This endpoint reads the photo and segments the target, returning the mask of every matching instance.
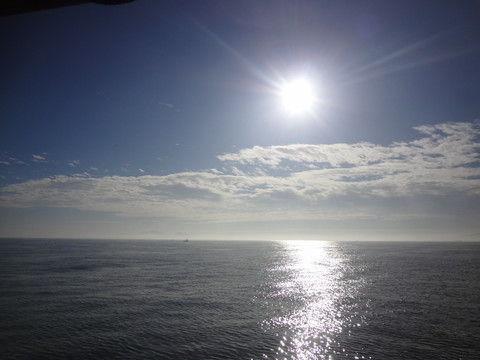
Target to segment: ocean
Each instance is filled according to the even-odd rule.
[[[480,359],[480,242],[426,242],[212,241],[37,240],[2,239],[0,246],[0,358],[6,359],[312,359]]]

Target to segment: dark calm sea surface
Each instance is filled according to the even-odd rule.
[[[400,242],[340,242],[300,241],[280,242],[176,241],[12,240],[0,240],[0,358],[6,359],[328,359],[480,359],[480,243]]]

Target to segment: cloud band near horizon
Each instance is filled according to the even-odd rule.
[[[126,217],[143,217],[181,220],[195,222],[222,222],[295,220],[396,219],[454,214],[458,216],[467,213],[471,216],[479,215],[480,177],[480,122],[448,123],[415,127],[421,138],[408,142],[395,142],[387,146],[364,142],[349,144],[297,144],[265,147],[257,146],[218,156],[221,165],[215,169],[177,173],[163,176],[146,175],[93,177],[87,174],[67,176],[61,175],[9,185],[0,189],[0,206],[6,208],[68,208],[85,211],[105,212]],[[450,209],[442,209],[441,204],[450,204]]]

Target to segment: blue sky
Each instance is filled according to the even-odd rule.
[[[480,238],[480,26],[478,1],[322,1],[166,2],[139,0],[115,7],[92,4],[0,18],[1,87],[0,128],[0,237],[270,239],[472,240]],[[311,111],[292,116],[282,108],[279,93],[282,84],[299,77],[309,79],[315,91],[315,104]]]

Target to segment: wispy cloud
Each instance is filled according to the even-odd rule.
[[[80,166],[80,160],[73,160],[71,161],[70,162],[69,160],[68,165],[73,168],[78,166],[79,164]]]
[[[237,221],[292,220],[396,219],[411,217],[429,217],[439,214],[468,212],[474,214],[480,214],[480,122],[471,123],[449,123],[416,127],[421,138],[407,142],[396,142],[386,146],[366,142],[350,144],[298,144],[264,147],[257,146],[218,156],[221,166],[217,169],[172,174],[164,176],[116,176],[94,177],[88,174],[69,176],[62,175],[5,186],[0,191],[0,206],[21,208],[36,207],[61,207],[108,212],[123,216],[181,219],[192,221]]]
[[[40,155],[37,154],[33,154],[32,157],[33,161],[36,162],[46,162],[47,160],[46,158],[46,154]]]
[[[162,106],[167,107],[178,112],[180,112],[180,110],[174,105],[170,103],[162,102],[158,103]]]
[[[27,164],[23,161],[15,157],[5,153],[4,154],[0,154],[0,164],[6,166],[15,164],[20,165],[25,165]]]

